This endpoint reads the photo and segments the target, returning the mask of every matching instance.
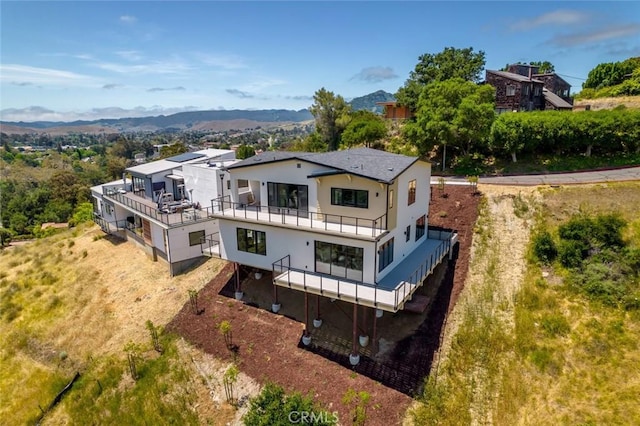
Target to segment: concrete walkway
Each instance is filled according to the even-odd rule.
[[[547,185],[557,185],[580,184],[605,182],[628,181],[640,180],[640,167],[625,168],[606,170],[563,173],[533,174],[529,175],[494,176],[480,177],[479,183],[485,184],[524,186]],[[467,177],[445,177],[447,184],[468,185]],[[438,184],[438,178],[436,175],[431,178],[431,184]]]

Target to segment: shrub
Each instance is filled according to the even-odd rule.
[[[289,395],[285,394],[283,388],[273,383],[267,383],[262,390],[260,394],[250,400],[250,405],[249,410],[243,418],[243,423],[248,426],[270,426],[289,425],[293,423],[302,423],[301,414],[306,414],[308,420],[310,417],[313,424],[322,425],[331,425],[337,423],[337,419],[335,415],[322,410],[317,407],[310,396],[303,396],[297,392]]]
[[[533,251],[536,258],[539,261],[547,264],[553,261],[556,257],[558,253],[555,243],[550,233],[546,231],[543,231],[536,234],[533,239]]]
[[[560,242],[558,250],[558,257],[562,265],[568,268],[575,268],[580,266],[584,258],[584,245],[581,241],[567,240]]]
[[[546,334],[552,337],[559,336],[564,336],[569,333],[570,329],[570,325],[564,316],[560,314],[552,314],[546,316],[541,320],[541,324],[542,328]]]

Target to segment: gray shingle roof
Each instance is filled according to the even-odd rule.
[[[519,82],[525,82],[544,83],[543,81],[534,79],[530,79],[526,76],[521,75],[519,74],[502,71],[488,70],[485,72],[490,73]]]
[[[390,183],[419,158],[410,157],[368,148],[357,148],[347,150],[322,153],[294,152],[265,152],[231,165],[228,169],[253,166],[292,159],[297,159],[303,161],[328,167],[354,175],[386,183]]]
[[[558,108],[562,108],[571,109],[574,107],[572,105],[557,95],[550,91],[546,89],[543,89],[543,95],[546,101],[550,102],[553,105]]]

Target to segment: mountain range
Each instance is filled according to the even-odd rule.
[[[220,131],[261,127],[272,127],[290,123],[303,123],[313,120],[313,116],[308,109],[297,110],[272,109],[270,110],[215,110],[182,112],[169,115],[113,119],[81,120],[70,122],[51,121],[19,122],[0,121],[1,131],[5,133],[36,133],[65,134],[70,132],[93,133],[119,133],[123,132],[172,130],[177,131],[193,130],[206,131]],[[392,100],[394,96],[387,92],[380,90],[364,96],[353,98],[350,102],[353,110],[367,110],[380,113],[383,109],[375,103]]]

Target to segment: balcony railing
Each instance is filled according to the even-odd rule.
[[[152,201],[147,200],[121,189],[108,188],[104,187],[102,194],[133,210],[146,216],[169,226],[179,226],[190,223],[206,220],[211,218],[211,212],[212,208],[209,207],[197,209],[192,207],[181,210],[174,213],[167,213],[159,210]],[[140,198],[140,200],[135,199]]]
[[[202,254],[206,256],[212,257],[214,256],[221,257],[220,242],[220,237],[219,232],[216,232],[201,238],[200,242],[201,250]]]
[[[351,280],[345,278],[327,275],[292,267],[290,263],[290,254],[272,263],[274,281],[277,285],[347,301],[354,303],[394,312],[403,309],[404,305],[421,285],[426,277],[432,273],[435,268],[450,251],[452,238],[448,238],[440,243],[429,255],[421,265],[393,288],[383,287],[373,284]]]
[[[212,200],[212,210],[214,215],[237,218],[302,227],[340,233],[368,236],[374,238],[387,231],[387,218],[386,213],[375,219],[364,219],[355,217],[314,212],[306,210],[299,210],[290,208],[258,205],[248,205],[231,201],[229,195]]]

